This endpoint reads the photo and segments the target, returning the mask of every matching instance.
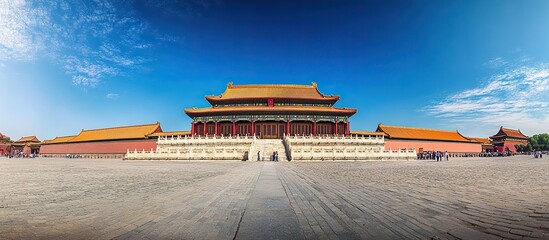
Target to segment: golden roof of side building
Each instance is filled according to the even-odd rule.
[[[483,144],[491,144],[491,140],[488,138],[482,138],[468,137],[471,141],[476,142]]]
[[[23,137],[16,141],[15,142],[15,143],[19,143],[36,142],[40,142],[40,140],[35,136],[26,136],[28,137]]]
[[[271,107],[265,106],[231,106],[229,107],[221,107],[213,108],[215,107],[205,108],[195,108],[185,109],[184,112],[188,115],[192,117],[196,114],[207,114],[205,113],[214,114],[239,113],[257,112],[276,113],[282,113],[286,112],[293,113],[328,113],[346,116],[351,116],[357,112],[357,109],[346,108],[324,107],[302,106],[275,106]]]
[[[41,143],[46,144],[65,143],[69,142],[69,141],[75,137],[77,136],[73,135],[71,136],[66,136],[56,137],[53,139],[49,140],[45,140]]]
[[[499,132],[490,138],[493,138],[501,137],[505,136],[522,139],[528,139],[529,137],[523,134],[520,130],[516,130],[507,128],[504,128],[505,127],[501,126]]]
[[[398,126],[390,126],[379,124],[376,131],[380,132],[384,132],[389,138],[398,139],[428,140],[444,141],[463,142],[472,142],[471,140],[465,137],[456,130],[454,131],[417,128]]]
[[[134,139],[146,139],[148,135],[152,134],[156,132],[162,132],[159,122],[152,124],[129,126],[127,126],[108,128],[88,130],[83,130],[77,135],[73,138],[68,140],[67,142],[81,142],[96,141],[111,140]]]
[[[182,136],[191,135],[191,131],[173,131],[171,132],[156,132],[149,135],[147,136],[150,137],[169,136]]]
[[[339,100],[339,96],[324,96],[318,89],[316,83],[309,85],[275,84],[263,84],[241,85],[233,85],[231,81],[227,86],[225,92],[218,96],[206,96],[207,101],[239,100],[242,99],[295,99],[318,100],[336,101]]]

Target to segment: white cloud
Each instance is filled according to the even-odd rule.
[[[30,61],[43,57],[49,57],[62,66],[71,77],[75,85],[86,87],[94,87],[102,81],[140,66],[146,59],[139,56],[139,49],[151,47],[152,44],[143,40],[149,26],[140,20],[120,2],[105,0],[81,1],[13,0],[11,1],[0,1],[0,60],[9,61]]]
[[[485,65],[491,68],[498,68],[506,65],[508,63],[501,57],[496,57],[498,58],[490,59]]]
[[[114,100],[114,99],[118,99],[120,96],[119,94],[115,93],[108,93],[106,96],[106,98]]]
[[[26,60],[33,59],[36,52],[42,45],[33,38],[33,34],[28,34],[29,29],[39,23],[37,17],[44,14],[39,10],[34,10],[23,0],[16,0],[14,1],[0,1],[0,58],[4,59],[8,59]]]
[[[482,86],[456,93],[443,100],[426,107],[425,111],[455,126],[462,126],[467,134],[486,136],[494,133],[493,131],[501,126],[507,126],[513,128],[519,128],[524,132],[535,134],[543,132],[549,132],[549,64],[539,64],[535,66],[519,66],[493,76]]]

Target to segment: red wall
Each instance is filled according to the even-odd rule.
[[[432,141],[410,140],[405,140],[387,139],[386,137],[385,142],[386,143],[385,148],[387,150],[392,149],[394,150],[399,148],[404,149],[415,148],[419,152],[420,148],[423,148],[423,151],[447,151],[451,153],[478,153],[482,152],[482,147],[480,143],[466,143],[454,142]]]
[[[496,146],[494,147],[495,151],[500,152],[504,152],[508,148],[510,152],[517,152],[515,145],[524,145],[524,146],[528,145],[520,142],[504,142],[503,146]]]
[[[7,153],[7,149],[9,145],[10,144],[1,144],[0,142],[0,155],[6,154]]]
[[[54,144],[46,144],[41,146],[40,150],[40,154],[113,154],[117,153],[122,154],[127,152],[127,149],[133,150],[136,149],[140,151],[144,149],[148,151],[152,149],[156,150],[157,144],[156,138],[149,140],[128,140],[112,141],[90,142],[76,143]]]

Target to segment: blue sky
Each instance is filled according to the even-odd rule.
[[[0,132],[15,139],[28,135],[36,135],[42,140],[64,135],[76,134],[83,129],[161,122],[164,130],[189,130],[191,121],[182,111],[188,107],[206,107],[205,95],[222,93],[229,81],[239,84],[266,83],[318,84],[322,93],[341,95],[339,107],[358,108],[358,112],[351,120],[352,130],[374,130],[379,122],[392,125],[458,130],[466,135],[484,137],[494,134],[501,125],[520,129],[528,135],[549,131],[549,13],[549,1],[225,1],[156,1],[138,0],[116,1],[99,0],[91,1],[0,0],[0,101],[3,105],[0,115]]]

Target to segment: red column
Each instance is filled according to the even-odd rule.
[[[191,135],[194,135],[195,133],[195,124],[196,123],[192,122],[191,129]]]
[[[346,134],[349,135],[350,135],[350,122],[347,122],[346,127]]]
[[[219,135],[218,125],[218,121],[215,121],[215,128],[214,133],[215,135]]]
[[[315,120],[313,123],[312,135],[316,135],[317,133],[317,123]]]
[[[288,120],[286,121],[285,130],[285,134],[288,135],[290,134],[290,121]]]
[[[334,132],[337,136],[338,132],[338,122],[335,122],[335,130]]]
[[[232,123],[232,133],[235,137],[237,135],[236,124],[236,123],[234,120]]]
[[[207,122],[203,122],[203,135],[206,135],[207,133],[207,127],[206,129]]]
[[[251,123],[251,135],[255,135],[255,126],[254,122],[256,121],[252,120]]]

